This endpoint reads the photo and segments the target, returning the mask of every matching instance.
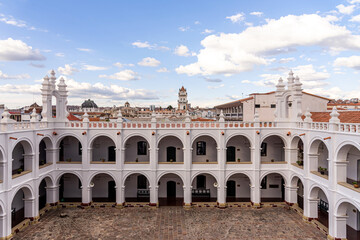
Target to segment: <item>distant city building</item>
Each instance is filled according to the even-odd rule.
[[[183,88],[179,89],[178,98],[178,110],[185,110],[185,111],[190,109],[190,105],[189,105],[187,97],[187,93],[186,89],[182,86],[182,87]]]
[[[81,106],[81,110],[85,112],[94,112],[98,111],[98,107],[96,103],[92,100],[88,99],[83,102]]]

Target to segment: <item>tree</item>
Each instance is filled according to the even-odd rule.
[[[167,108],[167,110],[170,110],[170,112],[173,108],[170,104]]]

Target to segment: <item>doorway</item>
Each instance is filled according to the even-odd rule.
[[[108,201],[111,202],[116,202],[116,196],[115,181],[109,181],[108,184]]]
[[[231,198],[235,198],[236,194],[236,185],[235,181],[231,180],[229,181],[227,181],[227,197]]]
[[[171,146],[169,147],[167,147],[167,162],[176,162],[176,148]]]
[[[167,196],[168,200],[170,198],[175,199],[176,197],[176,182],[172,181],[168,181],[167,184]]]

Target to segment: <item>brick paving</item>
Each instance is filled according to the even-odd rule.
[[[44,215],[37,224],[32,225],[15,235],[13,239],[87,239],[192,239],[260,239],[300,239],[326,239],[326,235],[311,224],[305,223],[300,216],[292,210],[288,210],[282,207],[257,209],[247,208],[229,208],[225,209],[211,208],[192,208],[188,210],[181,207],[161,207],[156,209],[148,208],[87,208],[83,209],[75,208],[65,208],[53,210]],[[67,218],[60,218],[60,213],[68,214]]]

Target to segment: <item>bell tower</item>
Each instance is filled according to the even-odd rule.
[[[184,111],[188,110],[189,106],[187,98],[187,93],[186,89],[182,86],[182,87],[183,88],[179,89],[178,98],[178,110],[186,110]]]

